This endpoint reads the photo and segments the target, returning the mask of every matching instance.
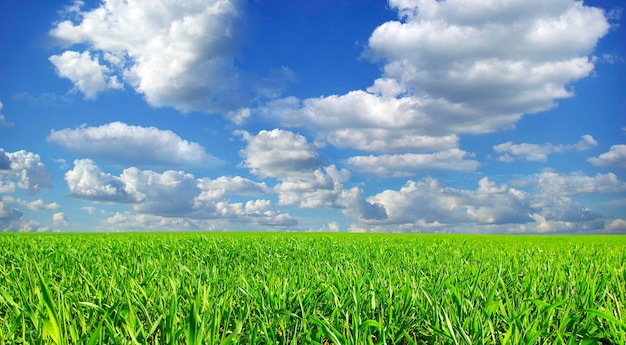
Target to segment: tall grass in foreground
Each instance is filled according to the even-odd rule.
[[[0,235],[0,344],[401,344],[626,344],[626,237],[538,237],[297,234],[112,234]]]

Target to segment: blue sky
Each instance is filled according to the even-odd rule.
[[[626,59],[622,7],[614,1],[533,0],[529,1],[458,0],[322,1],[176,1],[115,0],[51,2],[7,0],[0,7],[0,229],[6,231],[153,231],[176,230],[528,233],[626,233]]]

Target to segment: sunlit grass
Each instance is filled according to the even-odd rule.
[[[332,234],[240,234],[136,233],[132,234],[0,234],[0,343],[61,344],[507,344],[626,344],[626,237],[593,236],[541,237]]]

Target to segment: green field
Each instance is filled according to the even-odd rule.
[[[552,237],[412,235],[370,234],[133,233],[123,234],[0,234],[0,344],[441,344],[626,344],[626,236],[570,236]]]

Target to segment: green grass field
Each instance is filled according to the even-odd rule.
[[[0,234],[0,344],[416,344],[626,344],[626,236],[577,236],[547,237],[360,234],[136,233],[122,234]]]

